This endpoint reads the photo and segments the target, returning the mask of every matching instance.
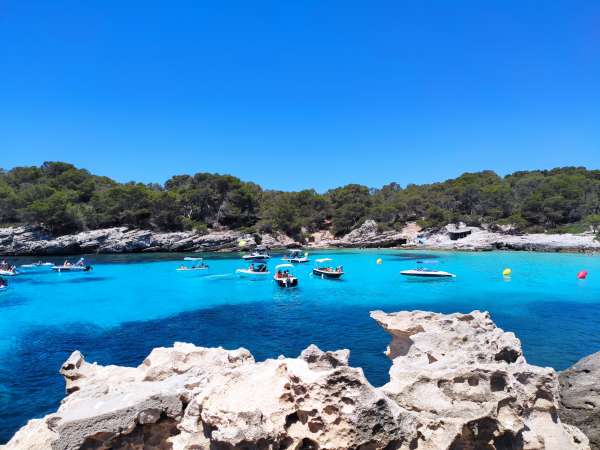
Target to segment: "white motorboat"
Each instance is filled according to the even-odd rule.
[[[32,269],[44,267],[50,267],[54,266],[54,263],[48,262],[40,262],[42,261],[34,263],[26,264],[24,264],[19,267],[26,269]]]
[[[413,277],[436,278],[453,278],[457,275],[445,271],[429,269],[420,267],[420,268],[413,269],[401,271],[400,274],[404,276]]]
[[[237,269],[236,272],[240,277],[252,278],[257,279],[263,279],[270,275],[270,271],[268,270],[267,265],[263,263],[257,264],[252,264],[246,269]]]
[[[270,259],[270,255],[268,253],[264,252],[255,251],[248,254],[244,255],[243,254],[242,259],[247,260],[257,260],[255,261],[262,260],[266,260]]]
[[[340,279],[344,274],[343,267],[341,266],[334,267],[328,263],[334,260],[330,258],[323,258],[315,260],[316,265],[313,269],[313,275],[323,278],[332,279]]]
[[[278,285],[278,286],[283,288],[296,287],[298,284],[298,279],[293,273],[294,268],[293,264],[288,263],[275,266],[276,272],[273,278]]]
[[[184,261],[203,261],[203,258],[201,257],[183,257]]]
[[[304,252],[304,253],[300,250],[290,250],[288,254],[281,258],[283,261],[287,261],[291,263],[306,263],[310,261],[308,257],[308,252]]]
[[[0,269],[0,276],[14,276],[19,274],[19,272],[14,269]]]
[[[209,269],[209,266],[203,263],[202,264],[194,266],[188,266],[182,265],[177,268],[176,271],[183,272],[204,271]]]
[[[266,260],[270,259],[270,255],[266,248],[263,246],[258,246],[250,253],[242,256],[242,259],[246,260],[257,261]]]

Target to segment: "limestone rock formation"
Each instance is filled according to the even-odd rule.
[[[119,227],[82,232],[76,234],[54,237],[43,231],[22,227],[0,228],[0,254],[7,255],[62,255],[88,253],[127,253],[169,251],[174,252],[211,251],[239,251],[238,242],[243,239],[248,247],[256,244],[253,235],[241,233],[236,231],[215,231],[203,235],[192,231],[165,233]],[[283,235],[263,235],[263,241],[271,247],[283,247],[294,246],[294,241]]]
[[[418,247],[433,249],[458,250],[493,250],[497,249],[527,251],[572,251],[576,252],[593,251],[600,251],[600,241],[596,240],[596,236],[590,232],[579,234],[564,233],[560,234],[542,233],[516,235],[507,228],[505,232],[495,232],[485,228],[469,227],[471,233],[466,237],[456,240],[452,240],[446,228],[434,232],[430,231],[420,233],[415,242]]]
[[[356,247],[363,248],[378,248],[397,247],[407,243],[407,238],[403,232],[393,230],[385,231],[380,231],[377,222],[370,219],[365,221],[362,225],[340,238],[336,238],[328,231],[317,232],[312,234],[313,241],[310,246],[318,248],[336,247],[347,248],[352,248]]]
[[[359,247],[393,247],[402,245],[407,241],[406,237],[400,232],[392,230],[388,231],[379,231],[378,224],[373,220],[366,220],[362,225],[344,236],[338,246]]]
[[[404,410],[368,383],[360,369],[347,367],[348,351],[324,352],[312,345],[298,358],[292,359],[282,358],[256,363],[246,350],[227,351],[220,349],[207,349],[177,342],[173,348],[155,349],[138,368],[91,365],[76,351],[60,369],[67,380],[68,395],[56,413],[41,420],[30,421],[7,445],[5,449],[35,449],[72,450],[82,448],[206,449],[213,448],[386,448],[407,448],[416,435],[417,423],[413,414]]]
[[[518,338],[495,327],[488,314],[475,311],[470,314],[445,315],[420,312],[388,314],[376,311],[371,314],[393,337],[387,352],[393,363],[390,372],[390,382],[381,388],[372,387],[360,369],[348,366],[349,351],[323,352],[312,344],[296,358],[281,357],[257,363],[245,348],[231,351],[177,343],[171,348],[155,348],[141,365],[135,368],[91,364],[78,352],[74,352],[60,369],[67,382],[67,395],[56,412],[42,419],[32,420],[13,437],[3,450],[73,450],[77,449],[154,450],[264,449],[459,450],[465,449],[582,450],[589,448],[587,438],[576,428],[562,424],[558,416],[558,383],[555,371],[526,364]]]
[[[564,422],[578,427],[586,434],[590,441],[590,445],[593,450],[600,450],[600,351],[582,359],[570,368],[559,374],[561,399],[560,418]]]
[[[513,334],[497,328],[488,314],[477,311],[467,314],[446,315],[419,311],[388,314],[376,310],[370,314],[393,338],[386,352],[393,362],[389,382],[380,389],[400,406],[417,414],[420,421],[424,448],[454,449],[471,448],[493,449],[498,448],[557,449],[587,448],[587,439],[578,429],[561,424],[558,418],[558,379],[553,369],[534,366],[526,363],[519,340]]]

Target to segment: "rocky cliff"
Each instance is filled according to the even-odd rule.
[[[212,231],[206,234],[200,234],[192,231],[166,233],[120,227],[82,232],[75,234],[56,237],[42,231],[25,227],[14,227],[10,228],[0,228],[0,255],[62,255],[92,253],[180,252],[217,251],[240,251],[239,242],[243,239],[248,249],[256,244],[255,235],[234,231]],[[389,247],[398,246],[406,242],[401,233],[395,231],[379,232],[375,221],[367,221],[360,227],[338,240],[326,232],[318,242],[309,243],[308,247],[316,248],[335,247]],[[300,243],[281,233],[259,235],[261,243],[271,248],[292,248],[301,247]]]
[[[281,233],[254,235],[231,230],[215,231],[205,234],[193,232],[176,232],[166,233],[120,227],[82,232],[75,234],[56,237],[42,231],[25,227],[0,228],[0,255],[64,255],[90,253],[182,252],[240,251],[239,240],[244,240],[248,249],[255,244],[255,238],[259,238],[262,244],[272,248],[379,248],[399,247],[406,245],[412,248],[452,250],[492,250],[497,249],[543,251],[600,251],[600,243],[593,234],[540,234],[518,235],[495,232],[471,226],[471,235],[453,241],[445,229],[438,231],[423,231],[414,223],[410,223],[401,231],[393,230],[381,231],[374,220],[366,220],[362,225],[341,237],[335,237],[327,230],[312,233],[309,242],[304,245]]]
[[[590,448],[587,439],[577,428],[561,423],[558,414],[558,379],[554,370],[530,365],[525,361],[519,340],[512,334],[497,329],[486,312],[445,315],[417,311],[388,314],[378,311],[371,316],[393,336],[387,354],[392,362],[389,383],[380,388],[372,387],[360,369],[348,366],[349,351],[324,352],[311,345],[297,358],[278,357],[257,363],[248,351],[201,348],[190,344],[176,343],[172,348],[157,348],[136,368],[91,364],[75,351],[60,370],[66,380],[67,394],[56,413],[31,421],[15,435],[3,450],[143,449],[147,450],[256,449],[351,449],[443,450],[476,449],[581,450]]]
[[[566,423],[579,427],[588,437],[592,450],[600,450],[600,351],[579,361],[572,367],[560,373],[561,398],[560,419]]]
[[[407,238],[403,232],[393,230],[385,231],[380,231],[377,223],[373,220],[366,220],[363,224],[339,239],[329,236],[319,242],[320,246],[327,247],[331,247],[350,248],[354,247],[367,248],[384,248],[401,246],[407,242]]]
[[[111,253],[164,252],[225,251],[236,251],[240,249],[239,244],[240,240],[244,240],[247,247],[251,247],[255,242],[253,235],[232,231],[215,231],[204,235],[194,232],[180,232],[164,233],[120,227],[90,231],[57,237],[52,236],[42,231],[23,227],[0,229],[0,255],[62,255],[88,253]],[[285,235],[262,235],[263,243],[271,247],[281,247],[294,246],[295,242]]]

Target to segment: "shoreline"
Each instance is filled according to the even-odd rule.
[[[586,253],[595,254],[600,252],[600,244],[591,233],[579,234],[526,234],[522,235],[494,232],[479,228],[471,227],[468,235],[460,239],[451,239],[450,235],[442,229],[435,232],[423,232],[413,228],[400,231],[378,231],[376,222],[367,221],[361,226],[342,238],[335,238],[328,232],[313,233],[310,242],[303,244],[281,233],[265,234],[252,234],[229,230],[215,231],[205,234],[193,232],[172,232],[166,233],[120,227],[88,231],[56,237],[42,231],[25,227],[0,228],[0,256],[13,257],[45,257],[75,255],[106,254],[176,253],[230,253],[245,252],[260,244],[276,251],[283,251],[294,248],[301,248],[309,251],[343,249],[385,249],[421,251],[459,251],[464,252],[507,251],[525,251],[547,253]]]
[[[541,250],[527,249],[492,248],[474,249],[470,249],[460,248],[450,249],[442,247],[417,247],[413,246],[401,247],[355,247],[301,247],[309,253],[328,252],[362,251],[383,252],[387,251],[402,252],[425,252],[448,253],[491,253],[495,252],[504,253],[528,253],[551,254],[559,253],[561,254],[584,255],[596,256],[600,254],[600,250],[596,249],[563,248],[553,249],[539,249]],[[206,251],[198,252],[188,251],[152,250],[154,251],[122,252],[100,252],[88,253],[90,252],[50,254],[41,253],[37,254],[12,254],[0,253],[0,258],[25,258],[29,259],[46,258],[67,258],[101,256],[138,256],[145,255],[149,256],[156,255],[190,255],[198,253],[205,254],[226,255],[241,254],[247,252],[244,250],[230,250]],[[276,254],[284,253],[289,249],[284,247],[275,247],[270,250]]]

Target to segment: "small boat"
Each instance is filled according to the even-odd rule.
[[[289,271],[293,271],[294,265],[289,263],[287,264],[280,264],[275,267],[276,273],[273,278],[278,285],[278,286],[283,288],[296,287],[298,284],[298,278],[292,273]]]
[[[92,266],[86,265],[88,266],[66,265],[62,265],[58,266],[52,266],[52,270],[58,272],[88,272],[92,270]]]
[[[236,272],[240,277],[246,277],[250,278],[261,279],[265,278],[271,273],[268,269],[266,264],[262,263],[256,264],[252,263],[247,269],[237,269]]]
[[[457,276],[453,274],[448,272],[437,270],[430,269],[419,267],[419,268],[401,271],[400,274],[404,276],[413,277],[438,278],[452,278]]]
[[[175,270],[177,271],[183,272],[194,271],[201,271],[208,270],[209,266],[203,263],[202,264],[189,267],[189,266],[182,265]]]
[[[20,266],[21,268],[26,269],[33,269],[45,267],[50,267],[54,266],[54,263],[48,262],[43,262],[39,261],[37,262],[28,264],[24,264]]]
[[[283,261],[287,261],[291,263],[304,263],[309,262],[308,253],[309,252],[304,252],[304,253],[300,250],[290,250],[288,254],[281,258]]]
[[[81,258],[76,264],[72,264],[67,261],[61,265],[56,265],[52,266],[52,270],[58,272],[88,272],[92,270],[92,266],[86,265],[84,263],[84,258]]]
[[[203,258],[201,257],[184,257],[184,261],[203,261]]]
[[[247,260],[257,261],[262,260],[266,260],[270,259],[270,256],[268,252],[265,247],[261,246],[257,246],[255,250],[248,254],[242,256],[242,259]]]
[[[327,264],[333,260],[330,258],[323,258],[315,260],[316,265],[313,269],[313,274],[322,278],[335,279],[340,279],[344,275],[343,266],[333,267]]]
[[[19,274],[19,273],[16,269],[12,268],[8,269],[0,269],[0,276],[15,276]]]

